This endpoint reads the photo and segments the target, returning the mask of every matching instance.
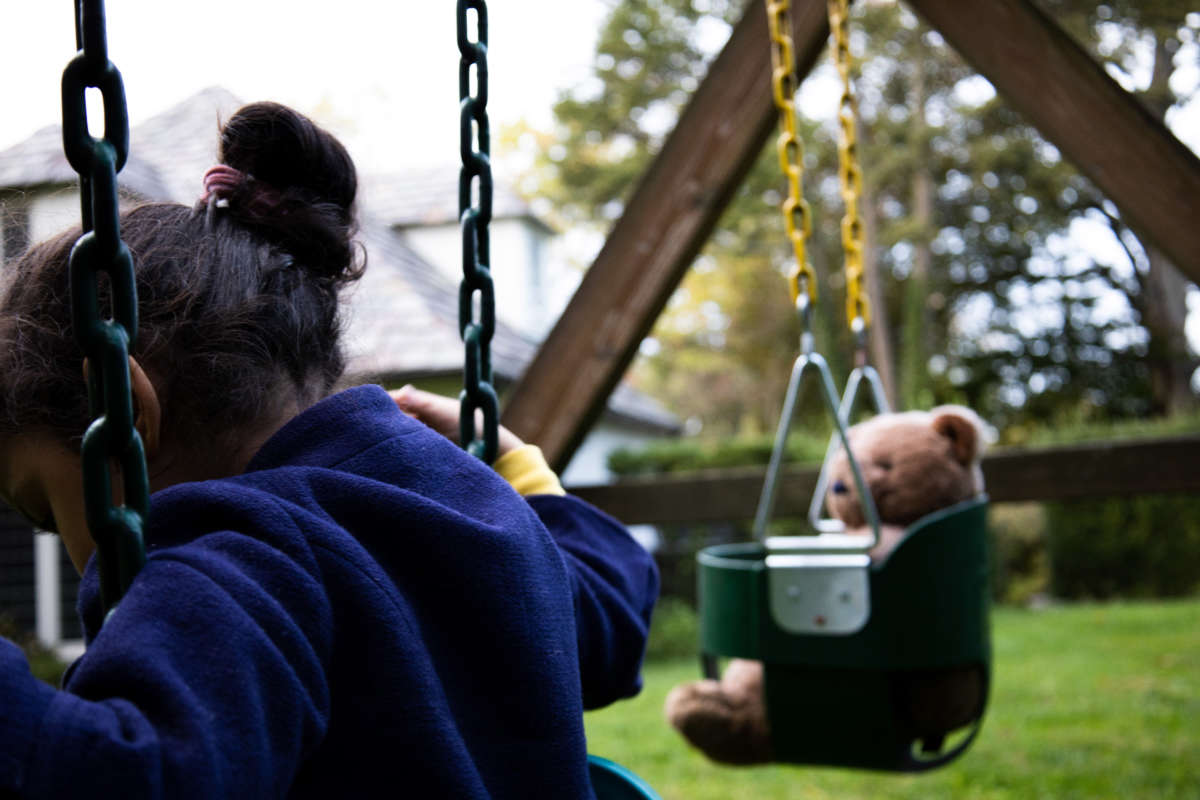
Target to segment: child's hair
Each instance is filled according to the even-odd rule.
[[[215,441],[294,401],[302,409],[330,391],[345,367],[339,341],[338,291],[360,276],[363,266],[354,242],[357,177],[349,154],[334,137],[292,109],[273,103],[255,103],[238,110],[221,130],[220,160],[246,177],[219,195],[208,195],[191,208],[173,203],[146,204],[121,214],[121,235],[133,254],[140,311],[139,334],[130,351],[154,381],[164,413],[164,436],[186,442]],[[88,419],[82,355],[72,336],[67,260],[79,228],[31,249],[12,267],[0,303],[0,435],[41,430],[72,441],[82,434]],[[102,286],[102,304],[107,308],[107,288]]]

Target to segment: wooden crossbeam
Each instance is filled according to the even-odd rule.
[[[1200,492],[1200,435],[1161,439],[1066,446],[1031,450],[998,451],[984,459],[983,466],[988,494],[994,502],[1074,500],[1155,493]],[[628,524],[708,523],[747,520],[754,516],[766,471],[760,468],[709,471],[624,481],[609,485],[569,488],[572,492]],[[786,470],[780,480],[776,502],[777,516],[805,517],[817,478],[817,469],[800,467]]]
[[[1122,89],[1076,41],[1028,0],[905,0],[947,41],[1118,207],[1134,229],[1154,242],[1189,279],[1200,283],[1200,160],[1133,96]]]
[[[645,175],[574,296],[508,400],[501,420],[525,440],[537,442],[555,469],[563,468],[599,414],[671,295],[686,272],[775,126],[776,115],[770,92],[770,49],[764,3],[753,1],[710,68],[654,162]],[[829,33],[824,2],[795,3],[793,25],[799,74],[805,77],[818,57]]]

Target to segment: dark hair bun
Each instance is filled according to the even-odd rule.
[[[355,250],[351,240],[355,231],[354,206],[357,187],[356,169],[346,149],[336,138],[299,113],[276,102],[259,102],[242,107],[222,127],[220,143],[220,161],[246,174],[249,178],[228,197],[230,216],[290,254],[295,262],[316,276],[340,282],[357,278],[360,271],[355,266]]]

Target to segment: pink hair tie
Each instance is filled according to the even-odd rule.
[[[218,199],[226,198],[248,179],[246,174],[228,165],[220,164],[209,168],[203,176],[204,193],[200,199],[205,202],[215,195]]]

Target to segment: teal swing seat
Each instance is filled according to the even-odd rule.
[[[661,800],[660,796],[643,780],[631,771],[617,763],[598,756],[589,755],[588,762],[590,778],[597,800]]]
[[[869,565],[835,566],[838,556],[827,557],[827,565],[804,563],[805,556],[778,555],[759,542],[709,547],[698,555],[701,645],[710,675],[718,655],[764,661],[764,691],[776,761],[909,772],[933,769],[961,755],[977,735],[986,705],[991,668],[986,497],[982,496],[918,520],[886,559]],[[941,700],[936,677],[949,671],[968,676],[973,684],[959,735],[946,739],[945,731],[924,729],[908,712],[919,699]]]

